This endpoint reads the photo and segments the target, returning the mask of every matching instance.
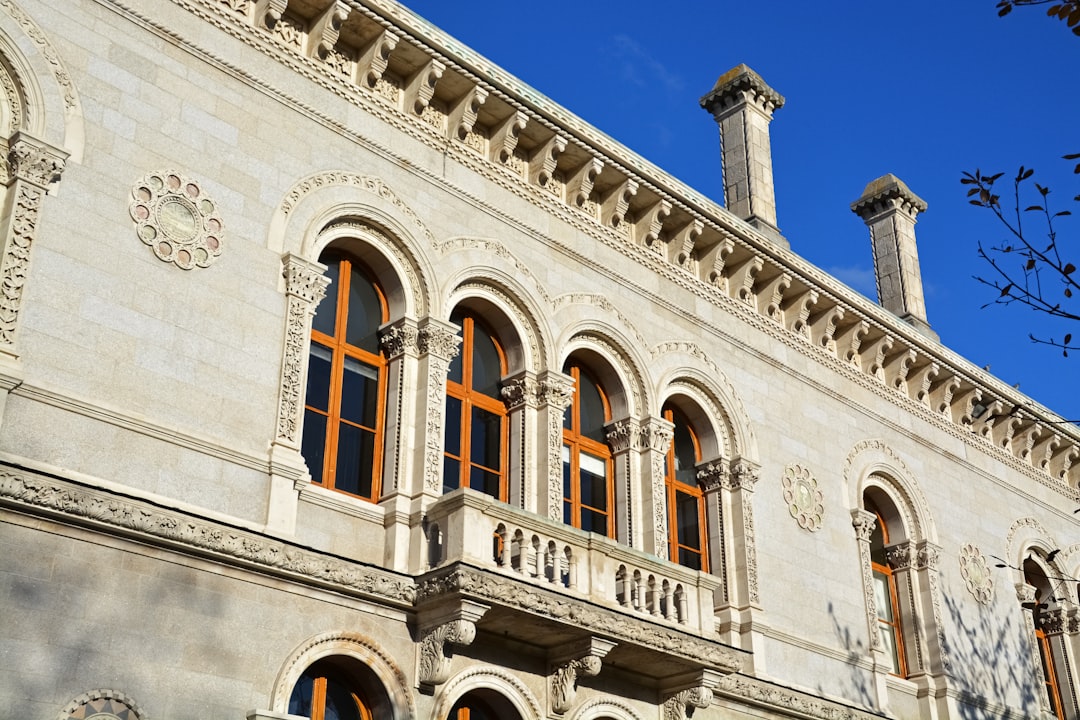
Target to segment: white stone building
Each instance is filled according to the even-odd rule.
[[[0,693],[9,718],[154,720],[272,718],[667,720],[677,718],[1080,718],[1077,495],[1080,430],[939,344],[923,306],[913,225],[925,204],[895,176],[876,179],[852,206],[871,231],[881,304],[872,304],[794,254],[779,229],[773,197],[768,124],[784,99],[744,65],[724,74],[701,102],[721,128],[726,207],[711,202],[389,0],[0,0],[0,129],[4,151],[0,270]]]

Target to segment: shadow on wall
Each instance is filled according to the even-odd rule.
[[[859,664],[871,653],[864,639],[857,637],[850,626],[842,625],[831,600],[827,608],[834,632],[845,654],[850,678],[848,685],[854,693],[849,697],[853,704],[872,709],[878,707],[872,684],[872,672],[859,668]],[[836,690],[828,690],[819,684],[816,691],[823,695],[833,694]]]
[[[999,717],[982,705],[983,701],[999,706],[1018,707],[1024,716],[1035,717],[1040,715],[1039,679],[1032,677],[1032,657],[1023,616],[1018,609],[1012,613],[994,614],[993,607],[970,602],[961,602],[950,594],[943,592],[943,603],[950,620],[945,646],[950,665],[950,684],[957,689],[961,703],[958,707],[958,717],[975,720]]]

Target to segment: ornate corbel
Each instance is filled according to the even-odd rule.
[[[471,89],[454,105],[449,114],[448,133],[459,140],[464,141],[474,129],[479,110],[487,100],[489,93],[487,89],[477,85]]]
[[[685,720],[693,717],[695,710],[708,708],[713,700],[714,690],[718,685],[722,675],[714,670],[702,670],[694,676],[689,686],[685,686],[673,691],[669,689],[663,705],[664,720]]]
[[[642,211],[634,222],[634,236],[637,243],[653,250],[659,253],[663,251],[658,243],[663,222],[671,212],[671,203],[666,200],[659,200]]]
[[[405,86],[403,95],[405,111],[410,111],[418,115],[422,115],[432,99],[437,82],[442,76],[446,68],[445,64],[435,59],[431,59],[409,78]]]
[[[506,163],[513,155],[521,133],[529,122],[529,116],[523,111],[518,110],[492,128],[489,140],[489,155],[492,162]]]
[[[566,138],[560,135],[554,135],[532,151],[528,161],[528,181],[541,187],[546,187],[554,173],[559,155],[566,149],[568,142]]]
[[[669,262],[688,271],[694,271],[697,264],[693,261],[695,257],[694,249],[698,239],[704,231],[704,222],[699,219],[695,218],[671,234],[668,242]]]
[[[583,646],[576,647],[570,654],[563,655],[553,661],[549,682],[552,713],[559,715],[566,713],[572,706],[576,695],[578,677],[595,677],[602,669],[602,660],[618,643],[590,636]]]
[[[360,55],[356,64],[357,77],[353,80],[358,84],[373,88],[377,86],[387,68],[389,56],[396,46],[399,40],[398,36],[388,30],[384,30],[377,35],[367,46]]]
[[[325,59],[331,54],[337,42],[342,25],[348,17],[350,9],[342,0],[335,0],[312,21],[308,29],[304,50],[307,56]]]
[[[273,30],[282,17],[287,6],[288,0],[255,0],[249,7],[249,21],[256,27],[271,30]]]
[[[474,641],[476,634],[476,624],[490,607],[466,600],[462,600],[441,615],[420,634],[419,650],[420,654],[418,679],[421,686],[429,689],[446,681],[449,676],[452,653],[452,646],[468,646]]]
[[[818,302],[819,294],[816,289],[807,289],[786,300],[783,306],[783,315],[788,329],[809,341],[811,337],[809,319],[812,307]]]
[[[603,161],[597,158],[590,158],[567,177],[566,184],[566,196],[565,201],[572,206],[580,208],[590,199],[596,177],[600,174],[604,166]]]
[[[622,223],[629,208],[630,200],[636,195],[638,188],[638,183],[630,178],[626,178],[621,182],[616,184],[600,201],[600,219],[603,224],[612,228],[617,227]]]

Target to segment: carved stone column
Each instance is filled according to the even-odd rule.
[[[327,266],[287,252],[282,258],[282,272],[287,300],[275,436],[270,448],[270,466],[271,482],[267,522],[268,527],[286,533],[292,533],[295,527],[297,492],[311,481],[301,451],[304,406],[309,357],[309,348],[312,320],[331,280],[324,275]]]
[[[595,637],[590,637],[583,643],[551,659],[551,671],[549,677],[550,703],[552,714],[561,715],[571,709],[576,695],[578,677],[596,677],[602,668],[602,660],[618,643]]]
[[[608,510],[615,524],[615,539],[626,546],[641,548],[641,523],[636,515],[640,510],[640,464],[636,462],[639,451],[641,429],[636,420],[632,419],[617,420],[607,427],[606,439],[612,453],[613,466],[612,475],[614,506]]]
[[[384,566],[404,573],[416,566],[423,554],[420,547],[411,548],[412,529],[410,525],[413,499],[420,491],[414,479],[420,476],[413,444],[416,433],[412,430],[417,426],[417,400],[412,391],[419,371],[420,335],[417,322],[410,318],[403,318],[381,329],[380,345],[387,361],[386,394],[380,504],[385,512],[386,541],[384,547]]]
[[[414,436],[423,438],[423,482],[422,493],[428,502],[438,498],[442,493],[443,467],[443,453],[445,445],[444,425],[447,374],[451,360],[459,354],[461,341],[457,326],[429,318],[420,323],[418,340],[420,353],[418,377],[425,380],[416,391],[417,411],[416,416],[418,433],[409,433]]]
[[[544,434],[546,452],[538,456],[537,513],[557,522],[563,522],[562,435],[564,412],[572,401],[574,383],[572,377],[552,371],[542,374],[538,379],[538,426]]]
[[[11,136],[2,179],[6,187],[0,224],[0,347],[0,420],[8,392],[23,380],[16,341],[21,314],[24,289],[43,200],[50,186],[61,179],[68,153],[20,131]]]
[[[714,600],[715,609],[720,610],[729,606],[732,600],[730,571],[733,565],[727,527],[730,523],[729,513],[725,508],[725,499],[722,490],[727,483],[728,468],[721,459],[699,465],[696,476],[698,483],[702,490],[705,501],[710,573],[721,578],[722,583]]]
[[[509,445],[507,463],[508,501],[511,505],[536,513],[537,504],[536,491],[537,483],[535,458],[540,384],[532,372],[522,372],[504,382],[501,392],[502,399],[506,402]]]
[[[932,618],[933,627],[925,626],[925,671],[936,676],[947,674],[950,668],[947,645],[944,634],[942,603],[940,584],[940,569],[941,547],[927,541],[922,541],[916,544],[914,560],[914,568],[917,574],[918,586],[916,595],[918,614],[924,618]]]
[[[1080,707],[1073,681],[1075,660],[1069,640],[1070,609],[1075,619],[1075,606],[1065,604],[1063,600],[1059,606],[1045,611],[1041,615],[1041,626],[1046,636],[1053,665],[1065,717],[1074,718],[1080,716]]]
[[[737,560],[745,569],[745,576],[741,578],[740,595],[750,607],[760,608],[757,568],[755,527],[753,515],[752,496],[754,487],[760,476],[760,468],[746,459],[738,458],[732,462],[727,481],[731,496],[731,513],[734,535],[732,546]]]
[[[645,479],[642,501],[642,511],[643,549],[663,559],[670,559],[667,496],[665,481],[666,472],[665,461],[672,441],[674,429],[673,424],[661,418],[652,418],[641,425],[640,432],[640,443],[642,455],[642,474]]]
[[[914,542],[906,541],[889,546],[885,552],[886,562],[892,570],[899,607],[895,609],[901,619],[901,634],[905,659],[909,677],[915,677],[927,671],[926,635],[921,609],[918,573],[915,568],[916,550]]]
[[[874,592],[870,543],[877,520],[873,513],[857,508],[851,511],[852,521],[856,534],[866,609],[867,626],[870,649],[874,651],[884,651],[878,628],[877,611]]]

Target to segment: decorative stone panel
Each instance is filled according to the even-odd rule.
[[[961,549],[959,556],[960,569],[968,590],[980,604],[988,604],[992,598],[994,589],[992,575],[990,571],[987,559],[974,544],[966,544]]]
[[[797,464],[793,464],[785,468],[782,481],[783,487],[783,496],[791,515],[803,529],[813,532],[821,528],[824,510],[822,493],[818,487],[818,483],[807,468]]]
[[[209,267],[223,251],[223,225],[215,202],[208,197],[198,183],[175,171],[149,173],[132,187],[129,211],[136,224],[137,235],[143,243],[150,247],[158,258],[186,270],[196,267]]]

